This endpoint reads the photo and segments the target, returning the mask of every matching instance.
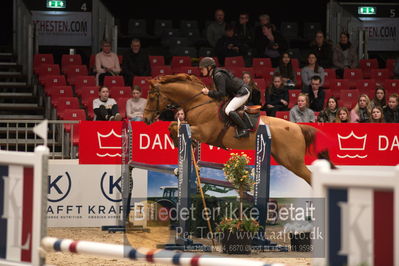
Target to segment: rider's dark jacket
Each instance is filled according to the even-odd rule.
[[[248,94],[250,89],[246,90],[247,87],[243,81],[239,78],[235,77],[232,73],[225,69],[219,68],[215,68],[212,77],[215,84],[215,90],[210,90],[208,94],[210,98],[220,99],[226,96],[232,98],[236,96],[240,96]]]

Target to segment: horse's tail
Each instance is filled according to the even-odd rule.
[[[329,151],[328,146],[329,146],[326,140],[327,138],[323,133],[314,127],[307,125],[302,124],[298,124],[301,129],[302,133],[304,137],[306,148],[307,153],[312,154],[316,154],[318,159],[323,159],[327,160],[330,164],[331,169],[336,169],[336,167],[330,159]]]

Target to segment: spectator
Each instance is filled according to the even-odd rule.
[[[315,38],[310,44],[310,48],[311,50],[317,57],[320,65],[325,68],[329,68],[332,66],[332,62],[333,52],[331,44],[326,41],[325,38],[324,33],[321,31],[317,31],[319,32],[316,32]]]
[[[276,68],[275,73],[280,73],[283,79],[284,85],[288,86],[290,88],[294,89],[295,86],[297,81],[296,80],[296,72],[292,65],[291,58],[289,54],[290,53],[284,52],[281,57],[280,61],[279,62],[279,66]]]
[[[255,40],[259,40],[263,35],[263,29],[262,29],[264,25],[270,24],[272,25],[273,29],[274,28],[276,27],[272,24],[271,23],[270,18],[271,17],[267,14],[261,14],[258,18],[258,24],[255,28]]]
[[[325,73],[323,67],[319,66],[317,56],[313,53],[309,53],[307,59],[308,64],[302,68],[301,72],[301,76],[303,85],[303,89],[309,87],[312,77],[316,76],[320,76],[321,81],[320,85],[324,85],[324,79]]]
[[[182,108],[178,108],[176,112],[174,117],[176,121],[180,121],[182,123],[186,123],[184,110]]]
[[[371,117],[370,122],[373,123],[385,123],[383,109],[379,106],[375,106],[374,108],[373,106],[371,113]]]
[[[214,99],[219,100],[227,96],[231,101],[227,105],[225,109],[225,113],[237,126],[237,131],[236,138],[247,137],[249,136],[249,129],[253,126],[248,123],[249,119],[243,119],[238,115],[237,109],[244,105],[248,100],[250,96],[250,91],[242,80],[242,79],[236,77],[230,72],[228,70],[216,67],[216,63],[214,59],[210,57],[204,57],[199,63],[199,68],[202,75],[206,77],[211,77],[215,86],[215,90],[210,90],[206,87],[202,89],[202,93]]]
[[[320,76],[313,76],[311,79],[310,84],[307,88],[303,89],[302,92],[308,94],[309,98],[309,108],[317,112],[321,111],[323,108],[325,98],[325,94],[324,89],[321,85],[321,80]]]
[[[262,105],[261,102],[261,97],[260,90],[255,83],[250,73],[248,72],[243,72],[242,79],[243,81],[248,87],[251,91],[251,95],[246,105],[250,106],[257,105]]]
[[[336,73],[339,78],[343,78],[343,75],[344,69],[349,68],[356,68],[358,65],[358,60],[357,53],[356,49],[349,40],[349,34],[344,32],[340,34],[340,40],[336,47],[334,48],[333,55],[333,64],[335,68],[336,66]]]
[[[267,24],[262,26],[262,36],[255,41],[256,50],[259,57],[271,58],[273,67],[277,67],[279,57],[287,50],[288,46],[286,41],[281,34],[276,31],[271,24]]]
[[[249,14],[245,12],[241,12],[239,15],[239,22],[237,26],[236,24],[235,31],[235,35],[239,40],[245,50],[247,50],[251,47],[253,46],[254,40],[254,32],[252,27],[250,27],[249,22]]]
[[[142,89],[138,86],[134,86],[131,91],[132,95],[132,96],[126,103],[126,112],[127,118],[131,121],[142,121],[144,120],[143,115],[147,100],[141,97]]]
[[[272,77],[272,82],[268,88],[267,89],[265,94],[266,102],[264,106],[263,105],[262,110],[266,111],[267,115],[270,116],[275,116],[276,111],[287,111],[288,109],[289,98],[288,91],[287,87],[286,86],[285,87],[283,82],[282,77],[280,74],[274,74],[273,79]]]
[[[340,107],[337,112],[336,120],[336,123],[349,123],[349,119],[350,115],[349,110],[345,107]]]
[[[399,95],[396,93],[393,94],[389,96],[388,104],[384,109],[384,113],[385,121],[388,123],[399,123]]]
[[[234,27],[226,23],[226,27],[224,36],[219,39],[216,44],[215,51],[219,61],[222,65],[224,65],[225,57],[229,57],[238,56],[242,55],[242,46],[238,38],[234,36]]]
[[[385,95],[386,97],[385,89],[382,87],[377,87],[375,90],[374,98],[371,101],[371,106],[372,108],[376,106],[381,106],[379,107],[383,108],[386,106],[386,102]]]
[[[127,85],[131,86],[134,76],[151,76],[151,70],[149,58],[147,54],[141,50],[141,41],[138,39],[133,39],[131,42],[130,48],[123,56],[122,69],[122,73],[125,79]]]
[[[350,121],[353,123],[365,123],[370,122],[371,106],[369,98],[366,94],[361,94],[359,97],[358,102],[355,107],[351,110],[350,115]]]
[[[394,77],[395,79],[399,79],[399,58],[397,58],[394,68],[393,73],[394,71]]]
[[[300,123],[311,123],[315,122],[315,116],[313,111],[309,107],[309,98],[307,94],[301,93],[298,96],[297,105],[294,106],[290,111],[290,120],[291,122]]]
[[[122,117],[119,113],[118,106],[116,102],[113,98],[109,98],[109,96],[110,92],[108,88],[103,86],[99,90],[99,98],[94,99],[93,102],[93,108],[95,115],[94,120],[101,121],[121,121]]]
[[[122,71],[121,70],[118,57],[115,53],[111,52],[111,47],[112,49],[111,43],[108,41],[103,41],[102,44],[102,51],[96,54],[95,61],[96,71],[97,75],[96,75],[98,86],[102,86],[104,81],[104,77],[107,76],[120,75],[118,74]]]
[[[224,20],[225,16],[225,12],[221,9],[217,9],[214,14],[214,16],[215,20],[208,25],[206,33],[207,37],[207,39],[211,47],[215,47],[218,40],[224,35],[225,31],[225,27],[226,25]]]
[[[338,103],[337,99],[333,96],[332,96],[328,98],[328,100],[325,109],[322,110],[319,114],[318,119],[317,117],[317,122],[332,123],[336,122],[336,121],[338,114]]]

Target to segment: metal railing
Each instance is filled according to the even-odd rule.
[[[43,120],[0,120],[0,146],[1,150],[14,151],[23,151],[21,152],[33,151],[35,147],[44,143],[43,139],[37,137],[33,132],[33,128]],[[54,159],[76,159],[78,156],[78,146],[74,145],[73,138],[74,135],[78,129],[78,121],[50,120],[52,121],[48,121],[48,138],[47,145],[50,150],[50,154],[49,158]]]

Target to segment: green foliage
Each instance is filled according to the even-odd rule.
[[[235,232],[239,231],[252,232],[257,232],[261,227],[257,221],[253,219],[244,219],[242,220],[238,219],[224,218],[217,227],[217,231],[220,232]]]

